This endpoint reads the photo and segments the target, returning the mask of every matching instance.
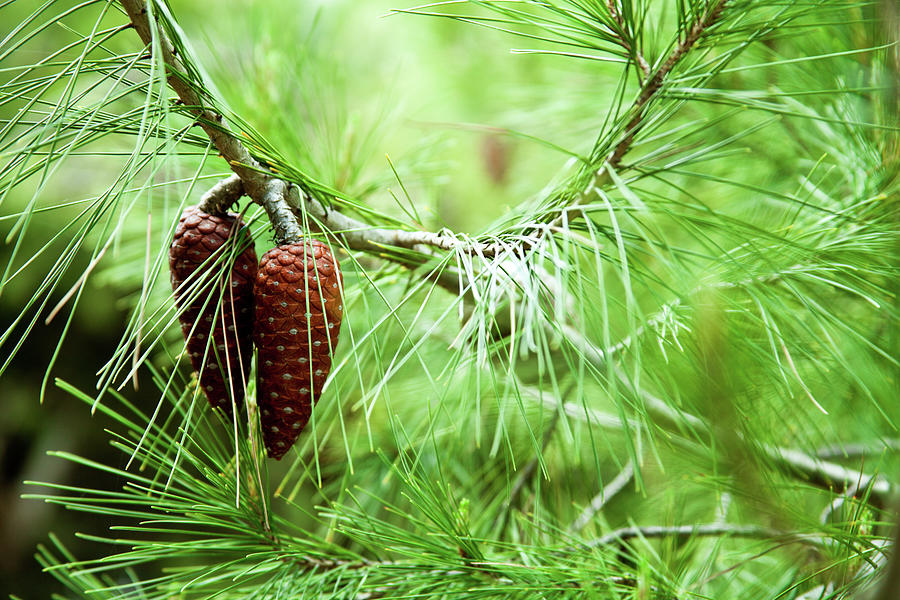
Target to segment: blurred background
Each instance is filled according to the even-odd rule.
[[[510,54],[512,38],[445,20],[388,14],[398,2],[345,0],[278,2],[242,0],[214,6],[199,0],[174,0],[170,5],[230,106],[289,155],[299,136],[340,142],[341,149],[322,145],[312,157],[297,157],[343,189],[364,196],[378,195],[383,201],[392,177],[386,156],[404,173],[404,182],[429,199],[421,204],[437,208],[424,218],[459,231],[475,232],[515,204],[541,190],[566,160],[565,155],[507,133],[529,122],[533,128],[525,132],[586,151],[599,117],[585,121],[576,104],[596,102],[597,76],[614,86],[616,72],[557,58]],[[51,383],[56,376],[84,390],[94,390],[95,374],[120,339],[136,292],[134,279],[121,286],[101,272],[87,290],[47,386],[43,406],[38,402],[45,371],[65,323],[65,314],[45,326],[42,317],[0,382],[3,412],[0,422],[0,593],[43,599],[60,586],[42,573],[32,554],[51,531],[99,533],[109,526],[103,514],[93,518],[19,496],[42,491],[22,481],[79,482],[109,488],[118,485],[114,478],[96,480],[97,473],[48,456],[47,451],[66,451],[97,459],[111,456],[102,415],[95,416]],[[118,165],[112,157],[107,168],[96,161],[68,161],[41,195],[41,202],[56,204],[88,197],[107,185]],[[0,295],[0,325],[4,330],[14,321],[56,256],[44,254]],[[30,224],[34,246],[18,249],[24,256],[31,255],[73,215],[74,211],[56,211]],[[16,219],[10,218],[30,202],[32,189],[26,186],[6,198],[0,210],[0,236],[5,239]],[[35,41],[28,56],[42,56],[75,36],[62,25]],[[35,2],[20,0],[5,8],[0,39],[37,6]],[[159,394],[153,387],[127,390],[134,403],[152,412]],[[91,260],[88,255],[72,268],[66,282],[43,313],[47,314]],[[78,556],[95,556],[91,543],[69,536],[63,542]],[[82,33],[94,25],[92,13],[68,19],[66,25]],[[115,47],[137,50],[138,37],[120,36]],[[12,245],[0,244],[0,262],[7,265]],[[114,13],[108,23],[125,19]]]
[[[193,0],[171,0],[172,10],[228,107],[266,135],[273,145],[324,181],[387,210],[398,210],[388,190],[397,187],[391,168],[392,163],[418,201],[430,228],[476,233],[569,171],[570,152],[588,153],[607,111],[601,108],[614,101],[621,66],[564,57],[510,52],[525,44],[522,40],[444,19],[388,13],[398,2],[375,0],[286,1],[250,0],[216,3]],[[48,531],[98,533],[108,527],[104,514],[93,518],[19,496],[41,490],[23,481],[78,483],[115,488],[116,482],[47,455],[48,451],[65,451],[104,461],[111,456],[103,421],[51,384],[57,376],[84,390],[93,390],[97,372],[119,341],[140,283],[139,277],[119,277],[115,262],[132,260],[110,251],[109,267],[97,271],[75,315],[66,344],[53,369],[42,405],[39,401],[45,371],[66,320],[39,321],[0,382],[0,592],[41,599],[58,590],[56,582],[42,573],[33,558],[35,545],[46,540]],[[779,168],[778,156],[794,156],[799,148],[765,131],[745,138],[743,159],[712,162],[709,171],[784,189],[797,187]],[[56,204],[92,196],[119,170],[116,157],[108,162],[69,160],[41,193],[41,201]],[[0,323],[4,330],[16,319],[55,257],[44,254],[7,287],[0,299]],[[848,404],[841,420],[814,420],[813,428],[852,439],[878,431],[887,436],[892,433],[876,410],[856,411]],[[799,69],[789,78],[766,82],[767,73],[738,71],[725,76],[735,87],[759,85],[804,90],[819,76]],[[56,210],[30,224],[35,246],[18,248],[22,256],[30,256],[74,214]],[[69,27],[80,32],[94,26],[89,14],[33,42],[35,55],[43,55],[72,37]],[[33,190],[25,186],[5,199],[0,211],[0,237],[7,238],[17,213],[31,202]],[[3,9],[10,18],[0,23],[0,38],[35,8],[35,2],[19,1]],[[761,119],[746,113],[716,126],[715,137],[752,127]],[[131,400],[151,413],[159,393],[149,384],[127,392]],[[865,56],[841,58],[833,67],[851,79],[866,69]],[[100,552],[91,542],[68,535],[64,541],[76,556],[95,556]],[[78,278],[77,266],[44,311],[45,315]],[[822,32],[823,40],[808,42],[827,50],[829,35],[858,36],[857,30]],[[137,36],[118,36],[111,46],[121,50],[128,42],[138,45]],[[12,246],[0,244],[0,264],[7,264]],[[777,58],[779,41],[758,52]],[[892,383],[884,380],[880,389],[888,395]],[[188,159],[180,168],[190,174],[192,165]],[[300,140],[323,140],[310,148]],[[779,421],[777,410],[764,420]],[[125,18],[112,12],[109,23]],[[90,257],[81,257],[82,271]],[[712,181],[699,184],[718,189]]]

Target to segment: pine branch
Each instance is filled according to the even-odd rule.
[[[329,210],[320,202],[290,183],[275,176],[256,160],[230,129],[223,116],[207,106],[192,84],[190,75],[179,57],[173,44],[155,21],[151,23],[146,4],[143,0],[119,0],[145,46],[152,46],[155,38],[160,49],[162,59],[168,72],[167,82],[179,97],[186,110],[191,113],[235,174],[211,190],[202,202],[210,208],[224,206],[235,199],[239,187],[256,203],[264,207],[276,234],[277,244],[299,240],[303,235],[297,220],[305,213],[314,218],[321,228],[339,233],[348,248],[376,254],[390,260],[394,258],[383,252],[385,246],[407,249],[420,250],[424,246],[447,250],[461,249],[468,253],[492,256],[497,250],[492,245],[460,240],[454,236],[428,232],[413,232],[395,229],[376,228],[334,210]],[[461,293],[458,275],[446,277],[438,275],[436,280],[444,287],[455,293]]]
[[[587,543],[587,547],[592,548],[606,546],[635,538],[649,538],[676,537],[680,539],[688,539],[696,537],[714,537],[727,536],[760,539],[780,538],[795,542],[819,546],[823,546],[823,538],[819,536],[813,536],[783,531],[771,528],[752,525],[744,525],[721,523],[678,526],[655,526],[629,527],[618,529]]]
[[[667,76],[677,64],[694,46],[704,32],[718,21],[726,4],[727,0],[712,0],[716,4],[706,9],[703,14],[692,24],[684,38],[673,50],[668,57],[652,76],[647,79],[640,94],[632,107],[633,116],[626,126],[626,136],[617,145],[607,160],[610,169],[617,170],[624,156],[630,149],[635,137],[642,127],[644,122],[644,110],[662,87]]]
[[[570,531],[575,532],[579,532],[586,527],[596,514],[602,510],[610,500],[625,488],[634,476],[634,464],[630,458],[622,470],[601,492],[597,494],[570,527]]]
[[[200,203],[200,209],[206,213],[220,215],[225,212],[245,194],[242,179],[236,174],[219,181],[202,196]]]
[[[470,241],[462,241],[452,235],[445,235],[428,231],[409,231],[397,229],[377,228],[335,210],[326,209],[324,205],[301,190],[295,185],[288,183],[289,189],[283,195],[296,219],[301,219],[304,212],[313,217],[319,228],[338,233],[348,248],[372,253],[379,252],[386,246],[414,250],[426,251],[423,245],[447,251],[462,248],[465,252],[489,257],[494,256],[498,250],[496,245]],[[236,174],[220,181],[204,195],[201,204],[206,212],[221,212],[246,193],[241,177]]]
[[[297,224],[304,221],[304,212],[311,217],[310,225],[339,237],[346,248],[376,254],[381,258],[409,266],[408,262],[383,251],[387,248],[401,248],[429,254],[427,246],[449,251],[459,247],[464,251],[492,257],[497,249],[491,245],[472,241],[464,243],[451,235],[442,235],[424,231],[416,232],[394,229],[376,228],[334,210],[327,210],[323,204],[301,191],[297,186],[271,176],[269,183],[273,186],[263,200],[263,205],[275,230],[277,239],[298,239],[302,234]],[[220,181],[204,194],[201,200],[201,208],[212,215],[222,213],[246,193],[241,176],[234,174]],[[467,296],[469,285],[467,276],[462,276],[453,269],[442,269],[425,275],[452,293]],[[286,192],[281,185],[288,185]]]
[[[551,232],[557,230],[566,223],[569,217],[568,211],[575,209],[587,199],[592,193],[610,180],[610,172],[618,171],[623,159],[631,148],[635,138],[645,124],[646,109],[658,95],[668,76],[677,65],[694,47],[706,31],[720,20],[728,0],[710,0],[716,4],[708,7],[691,25],[684,37],[675,47],[655,73],[640,52],[632,46],[624,30],[625,20],[617,5],[616,0],[607,0],[606,5],[608,11],[621,30],[616,35],[622,45],[634,58],[644,75],[640,93],[629,109],[632,116],[625,126],[625,137],[620,140],[599,168],[593,162],[584,166],[594,172],[578,179],[587,182],[586,186],[565,202],[566,206],[556,208],[543,218],[545,225],[531,226],[531,232],[521,243],[524,248],[530,248]]]
[[[873,455],[878,455],[887,452],[895,452],[900,451],[900,439],[885,439],[877,443],[864,443],[830,444],[818,449],[815,454],[816,458],[824,460],[830,460],[851,459]]]
[[[613,19],[619,28],[617,34],[623,46],[634,59],[643,74],[643,78],[645,79],[651,76],[651,67],[639,49],[637,49],[626,35],[625,31],[625,21],[623,16],[617,5],[617,0],[607,0],[607,7]]]
[[[206,104],[191,84],[191,77],[181,60],[176,54],[175,47],[155,21],[151,23],[150,17],[146,3],[140,0],[119,0],[140,38],[146,47],[153,48],[155,39],[167,72],[166,79],[169,85],[176,93],[188,112],[193,114],[197,123],[204,131],[234,172],[241,178],[245,190],[254,201],[261,204],[268,189],[269,180],[274,178],[265,173],[261,164],[253,158],[241,142],[234,136],[222,115],[208,108],[203,108]],[[281,229],[289,229],[286,225],[282,224]]]
[[[233,134],[221,114],[207,107],[191,84],[190,76],[175,52],[174,46],[158,26],[151,26],[145,3],[140,0],[120,0],[144,44],[151,45],[155,35],[159,41],[163,60],[169,72],[167,80],[173,89],[241,181],[244,191],[254,202],[265,207],[279,243],[295,239],[302,233],[288,218],[287,206],[301,222],[305,222],[304,215],[311,216],[318,228],[340,235],[347,248],[366,252],[409,266],[407,262],[383,251],[391,247],[428,253],[428,248],[460,252],[489,259],[509,250],[512,244],[503,242],[489,243],[479,242],[448,232],[413,231],[374,227],[328,207],[290,182],[279,179],[264,167]],[[607,160],[608,168],[617,169],[643,123],[645,108],[663,86],[666,76],[697,42],[703,33],[719,19],[727,0],[722,0],[699,17],[659,69],[645,80],[642,91],[631,108],[634,115],[626,127],[627,135],[621,140]],[[534,246],[538,239],[554,230],[552,226],[516,238],[513,242],[524,250]],[[458,274],[440,275],[436,277],[439,284],[457,294],[462,293]],[[615,21],[624,27],[624,19],[614,3],[610,1],[608,8]],[[644,73],[648,72],[649,66],[639,52],[635,50],[636,60]],[[630,48],[631,44],[623,31],[619,36],[622,43]],[[559,216],[552,224],[557,225],[565,217]],[[276,179],[282,184],[269,184]],[[468,287],[464,277],[462,288]],[[237,186],[233,180],[228,185]]]
[[[371,568],[381,568],[391,566],[397,563],[393,561],[373,561],[365,559],[355,560],[323,559],[310,556],[295,556],[290,552],[284,552],[283,561],[293,563],[301,571],[344,570],[357,570]],[[280,553],[284,550],[273,543],[274,549]]]
[[[864,491],[873,505],[883,508],[889,504],[895,491],[895,486],[883,476],[856,471],[797,450],[770,445],[760,445],[761,452],[783,471],[820,489],[841,493],[858,490]],[[672,407],[663,400],[644,390],[634,391],[641,399],[657,424],[674,433],[686,426],[708,442],[710,434],[708,422],[686,411]],[[586,421],[592,425],[605,428],[618,429],[624,427],[635,428],[644,426],[636,419],[628,419],[623,422],[619,416],[588,410],[580,405],[558,400],[542,394],[539,401],[573,418]],[[606,358],[602,351],[596,348],[575,328],[566,329],[567,340],[598,370],[605,369]],[[620,370],[616,369],[616,376],[627,389],[633,389],[632,383]]]

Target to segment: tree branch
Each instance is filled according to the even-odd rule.
[[[570,532],[580,532],[593,518],[610,500],[627,486],[634,476],[634,463],[630,458],[620,473],[599,493],[593,498],[591,502],[571,525]]]
[[[626,135],[617,145],[607,159],[608,167],[615,170],[620,164],[622,159],[630,148],[636,135],[642,127],[643,123],[644,110],[651,100],[663,86],[665,79],[682,57],[697,43],[704,31],[714,24],[720,18],[727,0],[712,0],[716,5],[707,8],[703,15],[694,22],[681,42],[677,45],[659,68],[645,81],[643,89],[632,107],[633,115],[626,127]],[[610,11],[614,12],[614,3],[609,0]],[[614,19],[619,13],[613,12]]]
[[[304,212],[312,217],[324,228],[340,234],[348,248],[372,253],[382,251],[385,246],[414,250],[425,251],[427,246],[443,250],[455,250],[461,248],[467,253],[486,256],[494,256],[497,251],[496,245],[466,240],[462,240],[450,233],[437,233],[426,231],[410,231],[375,227],[334,210],[327,209],[321,202],[304,193],[297,186],[291,185],[288,197],[288,202],[296,216],[302,219]]]
[[[821,536],[798,534],[761,526],[720,523],[679,526],[658,526],[628,527],[615,530],[599,538],[589,541],[585,545],[590,548],[608,545],[639,537],[647,538],[676,537],[682,539],[688,539],[694,537],[705,537],[728,536],[763,539],[776,538],[785,538],[791,541],[819,546],[823,546],[823,540]]]
[[[895,486],[882,476],[853,470],[834,463],[816,458],[798,450],[766,445],[759,448],[774,464],[787,473],[821,489],[842,493],[855,488],[866,494],[871,503],[882,508],[888,505],[894,494]],[[685,411],[673,407],[645,390],[633,390],[630,380],[617,370],[616,375],[623,384],[639,396],[658,424],[670,431],[676,431],[686,426],[702,439],[708,441],[710,435],[709,426],[705,421]],[[614,429],[644,427],[638,419],[626,418],[624,422],[619,416],[586,409],[580,405],[562,401],[545,394],[535,395],[539,401],[562,411],[571,418],[582,420],[593,426]],[[572,329],[567,333],[568,341],[581,351],[594,368],[605,367],[605,358],[601,351],[593,347],[579,331]]]
[[[256,203],[264,207],[275,232],[276,243],[295,241],[304,233],[298,223],[307,224],[338,237],[348,249],[363,251],[408,267],[418,267],[434,256],[433,250],[467,253],[488,260],[515,247],[528,248],[553,228],[540,227],[534,235],[521,235],[507,242],[483,243],[449,232],[411,231],[376,227],[333,210],[295,185],[277,177],[256,160],[231,130],[221,114],[207,107],[169,38],[156,22],[151,20],[145,0],[119,0],[144,45],[158,49],[167,72],[167,82],[236,175],[221,182],[204,197],[203,205],[218,212],[238,197],[241,189]],[[634,115],[628,125],[626,138],[619,143],[608,160],[609,168],[615,168],[629,148],[641,125],[645,106],[661,87],[666,76],[682,56],[692,48],[705,30],[719,18],[726,0],[721,0],[696,21],[660,68],[651,77],[645,78],[643,89],[632,108]],[[471,283],[453,269],[437,269],[428,277],[456,295],[465,294]],[[420,252],[426,256],[420,260],[388,251],[393,248]],[[613,1],[608,6],[613,19],[622,25],[625,21]],[[646,74],[650,68],[635,48],[636,61]],[[624,45],[632,47],[623,30],[620,36]]]
[[[298,187],[271,174],[247,149],[229,128],[222,115],[210,109],[192,84],[191,77],[165,33],[151,20],[145,0],[119,0],[139,36],[147,47],[158,47],[168,73],[167,82],[236,174],[218,183],[203,197],[202,206],[206,212],[220,213],[243,194],[265,208],[274,229],[277,243],[295,241],[303,235],[297,221],[304,222],[304,213],[313,217],[321,228],[336,232],[349,248],[379,255],[390,260],[384,253],[384,246],[425,251],[430,247],[445,250],[460,250],[484,256],[494,256],[496,246],[457,238],[453,234],[378,228],[326,208],[320,201],[302,192]],[[441,275],[433,277],[439,284],[457,294],[461,293],[458,274]]]
[[[302,220],[305,213],[316,221],[310,225],[339,235],[348,248],[368,252],[380,252],[385,246],[424,251],[429,247],[447,251],[463,247],[467,252],[490,257],[496,254],[498,248],[493,244],[462,240],[451,234],[383,228],[378,228],[334,210],[328,210],[322,203],[301,191],[298,186],[288,183],[289,189],[283,194],[288,207],[296,219]],[[236,174],[217,182],[201,199],[201,209],[211,214],[221,213],[246,193],[241,177]],[[283,208],[280,203],[272,209],[279,210]],[[287,219],[286,215],[277,218]]]
[[[275,177],[265,172],[263,166],[252,157],[244,145],[236,138],[221,114],[207,108],[203,98],[198,94],[182,61],[176,56],[175,47],[155,21],[151,21],[147,5],[143,0],[119,0],[145,47],[158,48],[167,72],[166,79],[169,85],[196,120],[234,172],[241,180],[244,191],[253,201],[266,207],[270,217],[283,218],[290,213],[290,209],[269,211],[269,205],[274,209],[276,204],[284,203],[284,198],[276,197],[280,186],[271,184]],[[300,238],[286,238],[279,235],[295,235],[299,230],[295,223],[273,221],[277,243],[295,241]],[[229,187],[234,188],[233,182]]]
[[[264,193],[261,199],[254,199],[263,206],[275,231],[275,239],[283,242],[292,241],[298,241],[303,237],[303,233],[286,199],[289,184],[282,180],[273,177],[268,179]]]
[[[633,115],[624,128],[625,135],[616,145],[599,169],[594,162],[587,166],[594,170],[593,176],[586,177],[586,187],[567,202],[568,206],[553,211],[544,217],[545,224],[533,230],[532,235],[542,236],[562,225],[566,221],[568,211],[582,203],[596,189],[600,188],[609,178],[609,172],[618,170],[624,157],[631,148],[636,136],[643,126],[646,108],[662,88],[666,78],[676,65],[696,44],[704,32],[718,21],[728,0],[709,0],[716,5],[708,5],[704,13],[695,20],[684,37],[675,47],[659,68],[654,72],[641,54],[628,40],[624,30],[624,19],[618,8],[615,0],[606,0],[606,7],[614,21],[618,24],[622,31],[616,33],[624,47],[633,54],[644,75],[641,92],[628,111]],[[533,243],[526,240],[523,245]]]
[[[165,33],[151,20],[144,0],[119,0],[144,44],[152,47],[155,41],[167,70],[167,82],[183,103],[240,180],[240,188],[256,203],[265,207],[276,233],[276,242],[283,243],[302,233],[289,218],[285,203],[302,223],[304,214],[312,216],[321,228],[338,233],[347,248],[380,255],[390,261],[394,258],[383,255],[385,246],[427,252],[430,248],[446,251],[460,251],[486,258],[494,257],[509,245],[478,242],[446,232],[412,231],[375,227],[334,210],[330,210],[320,201],[303,192],[300,188],[276,177],[254,158],[231,130],[221,114],[209,108],[191,82],[191,77]],[[703,31],[718,19],[725,4],[723,0],[697,21],[659,69],[645,81],[644,88],[632,108],[634,115],[627,128],[628,134],[618,145],[608,160],[611,167],[615,168],[629,148],[642,122],[644,108],[661,87],[666,76],[680,59],[697,42]],[[219,207],[218,212],[229,202],[233,203],[239,187],[237,180],[233,177],[221,182],[222,188],[214,188],[204,200],[204,205],[210,208]],[[458,275],[437,278],[438,283],[456,293],[460,293]],[[608,6],[613,19],[621,25],[625,22],[615,3],[610,0]],[[649,66],[637,50],[632,49],[642,71],[649,75]],[[535,243],[526,235],[519,242],[525,246]],[[623,31],[620,36],[622,43],[632,48]]]
[[[203,195],[199,206],[201,210],[209,214],[221,215],[231,206],[239,200],[245,193],[242,180],[239,176],[235,174],[218,182]]]
[[[607,8],[614,21],[618,24],[619,29],[616,33],[625,49],[630,53],[641,70],[644,79],[650,77],[651,73],[651,68],[642,54],[632,43],[627,37],[625,33],[625,22],[623,17],[618,8],[616,0],[607,0]]]
[[[818,449],[815,454],[817,458],[825,460],[831,460],[852,459],[872,455],[876,455],[888,452],[895,452],[900,450],[900,439],[889,438],[875,443],[843,443],[831,444]]]

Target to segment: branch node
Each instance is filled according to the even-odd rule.
[[[219,181],[202,196],[200,204],[200,209],[209,214],[216,214],[220,215],[224,213],[243,196],[245,192],[242,180],[236,175],[232,175]]]

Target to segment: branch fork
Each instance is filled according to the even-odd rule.
[[[385,246],[424,251],[430,248],[446,251],[461,251],[484,258],[493,258],[509,246],[503,242],[487,243],[462,239],[451,233],[377,228],[334,210],[329,210],[318,200],[302,192],[298,186],[277,177],[253,157],[231,130],[221,114],[207,107],[200,96],[190,84],[190,76],[177,54],[177,49],[150,16],[145,0],[119,0],[141,40],[148,48],[157,47],[168,72],[167,81],[178,97],[177,102],[188,108],[223,158],[235,174],[213,187],[204,197],[202,205],[218,213],[245,194],[265,209],[274,229],[277,243],[296,241],[303,233],[298,223],[307,221],[304,217],[311,216],[317,228],[338,232],[347,248],[380,254]],[[639,51],[625,36],[624,31],[618,33],[624,47],[632,53],[644,76],[643,90],[632,107],[634,115],[626,127],[626,134],[606,160],[606,165],[598,173],[617,168],[642,125],[644,108],[661,87],[666,76],[685,53],[693,47],[705,29],[717,21],[727,0],[720,0],[692,25],[684,39],[655,73]],[[607,0],[607,9],[621,30],[625,21],[615,0]],[[462,293],[455,276],[451,278],[439,278],[439,283],[456,293]]]
[[[456,236],[425,231],[417,232],[393,229],[377,228],[333,210],[328,210],[323,203],[303,192],[299,187],[268,172],[265,166],[255,159],[231,130],[221,114],[206,107],[201,97],[188,82],[189,76],[173,45],[164,32],[151,19],[144,0],[119,0],[142,42],[148,47],[157,46],[168,71],[167,82],[178,97],[178,102],[188,108],[220,154],[228,163],[234,174],[218,183],[204,195],[201,204],[206,212],[220,213],[245,194],[265,209],[275,231],[276,242],[280,244],[299,240],[303,234],[299,224],[305,215],[312,216],[318,228],[338,232],[348,248],[375,253],[380,252],[383,246],[422,250],[425,246],[448,250],[464,247],[471,253],[492,256],[496,251],[493,245],[476,242],[462,242]],[[459,292],[455,283],[451,291]]]

